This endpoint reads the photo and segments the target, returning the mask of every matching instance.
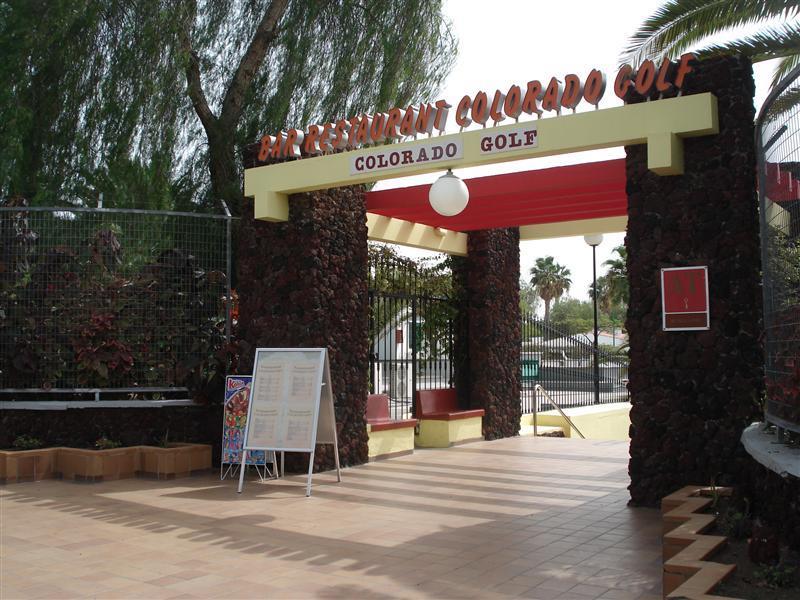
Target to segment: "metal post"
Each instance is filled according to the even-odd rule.
[[[229,345],[232,340],[232,287],[231,283],[232,277],[232,216],[224,200],[220,200],[226,216],[226,297],[226,312],[225,333],[226,341]],[[230,366],[231,365],[226,365],[226,369]]]
[[[594,404],[600,404],[599,379],[598,348],[598,303],[597,298],[598,292],[597,288],[596,267],[596,245],[592,245],[593,261],[593,294],[594,322],[594,336],[593,351],[594,373],[594,391],[595,397]]]
[[[416,326],[417,320],[417,297],[415,294],[412,299],[411,322],[411,330],[410,332],[412,356],[411,372],[412,387],[411,392],[411,413],[414,418],[415,416],[415,403],[417,388],[417,330]]]

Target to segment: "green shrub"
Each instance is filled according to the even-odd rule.
[[[767,587],[775,589],[777,588],[792,587],[795,582],[795,574],[796,568],[784,563],[780,563],[776,565],[764,566],[754,571],[754,575]]]
[[[110,439],[104,436],[102,436],[96,440],[95,444],[95,448],[99,450],[112,449],[121,447],[122,443],[118,441]]]
[[[25,435],[21,435],[16,437],[12,444],[13,448],[20,450],[29,450],[41,448],[44,446],[44,442],[37,438],[30,436]]]

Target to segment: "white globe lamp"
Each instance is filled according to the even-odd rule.
[[[434,182],[429,191],[429,201],[434,211],[443,216],[454,216],[462,212],[465,208],[469,200],[469,192],[465,183],[448,169],[447,173],[443,175]]]
[[[601,244],[603,240],[603,234],[589,234],[584,236],[584,239],[587,244],[593,247],[595,247]]]

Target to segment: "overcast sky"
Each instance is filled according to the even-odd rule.
[[[491,97],[495,89],[506,90],[513,84],[524,86],[528,80],[538,79],[546,83],[553,75],[563,80],[563,75],[574,72],[582,78],[594,67],[604,71],[612,84],[621,52],[626,45],[628,37],[663,2],[652,0],[573,0],[566,4],[520,0],[494,0],[488,3],[474,0],[445,0],[445,12],[450,19],[459,42],[459,55],[454,68],[446,80],[439,96],[455,105],[464,94],[473,95],[483,89]],[[521,273],[526,278],[537,257],[552,255],[572,272],[573,285],[570,296],[588,300],[587,290],[592,277],[591,250],[580,237],[521,242]],[[625,157],[623,147],[521,161],[458,170],[457,174],[464,178]],[[376,190],[433,182],[440,173],[377,182]],[[770,65],[756,65],[756,106],[760,106],[767,93],[771,70]],[[614,247],[623,244],[624,233],[607,234],[598,251],[598,276],[603,272],[599,265],[609,257]],[[599,108],[622,105],[609,86]],[[404,253],[417,257],[425,252],[408,249]],[[451,113],[448,133],[456,130]],[[578,110],[588,110],[583,102]]]

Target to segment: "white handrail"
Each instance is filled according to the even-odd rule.
[[[548,400],[557,410],[560,414],[567,422],[571,428],[575,430],[582,439],[586,439],[582,433],[566,414],[563,411],[560,407],[550,396],[547,392],[540,384],[536,384],[534,388],[535,392],[542,392]],[[538,401],[535,397],[534,402],[533,422],[534,428],[534,437],[538,436],[537,429],[537,421]]]

